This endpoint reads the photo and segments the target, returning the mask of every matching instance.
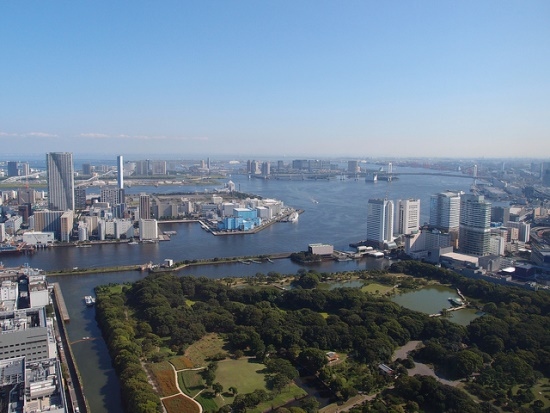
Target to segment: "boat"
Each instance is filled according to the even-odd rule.
[[[370,182],[372,183],[377,182],[378,178],[378,175],[374,173],[368,173],[366,176],[365,180],[366,182]]]
[[[448,300],[452,303],[450,304],[457,306],[461,306],[465,304],[461,298],[453,297],[449,297]]]
[[[1,245],[0,248],[0,254],[8,254],[19,253],[23,252],[21,247],[20,246],[12,245]]]
[[[298,221],[299,216],[298,212],[294,211],[289,216],[287,220],[289,221],[287,222],[291,222],[293,223]]]
[[[82,245],[78,245],[75,247],[80,248],[90,248],[93,246],[89,244],[84,244]]]
[[[134,241],[130,241],[129,243],[128,241],[128,245],[138,245],[138,242]]]
[[[91,296],[85,296],[84,298],[86,306],[90,307],[94,305],[95,303],[95,298]]]

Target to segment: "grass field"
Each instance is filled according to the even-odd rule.
[[[257,389],[262,389],[267,390],[265,380],[265,367],[262,363],[250,362],[254,359],[242,358],[237,360],[229,359],[219,362],[215,381],[220,383],[223,387],[224,391],[221,395],[214,397],[210,391],[202,392],[196,399],[203,407],[204,411],[213,411],[219,409],[221,406],[232,403],[234,398],[228,391],[229,387],[236,387],[239,394],[250,393]],[[294,384],[291,384],[272,400],[265,403],[250,411],[260,412],[273,406],[277,407],[296,397],[300,397],[306,394],[303,390]],[[191,377],[185,377],[185,380],[191,380]],[[184,372],[183,374],[192,373],[190,372]]]
[[[535,399],[541,400],[544,404],[544,409],[550,407],[550,381],[547,377],[539,380],[533,388],[533,394],[535,395]]]
[[[191,397],[195,397],[198,392],[204,388],[204,383],[199,371],[186,371],[178,373],[178,381],[179,385],[183,392]]]
[[[154,376],[156,383],[158,388],[161,393],[161,397],[171,396],[180,392],[177,388],[174,377],[174,372],[172,366],[166,361],[163,362],[149,365],[151,371]]]
[[[389,286],[376,283],[372,283],[372,284],[365,285],[365,286],[361,288],[361,291],[370,293],[374,294],[383,295],[385,294],[393,288],[393,286]]]
[[[261,363],[251,362],[249,361],[254,359],[242,358],[237,360],[226,360],[218,363],[218,368],[216,372],[216,381],[223,385],[225,391],[232,386],[237,387],[238,391],[242,394],[251,392],[257,389],[265,389],[265,365]],[[236,376],[235,372],[239,372]]]
[[[288,386],[278,395],[274,399],[267,402],[259,405],[254,409],[246,410],[252,413],[260,413],[266,410],[271,408],[275,409],[279,407],[296,398],[301,398],[307,394],[304,390],[297,386],[297,385],[293,383]]]
[[[179,413],[183,412],[188,413],[199,413],[199,409],[197,405],[188,399],[181,395],[179,395],[166,399],[162,401],[168,413]]]
[[[216,334],[208,334],[200,340],[190,346],[185,352],[185,356],[192,361],[195,365],[205,366],[207,363],[207,359],[213,356],[218,353],[223,352],[224,341]]]

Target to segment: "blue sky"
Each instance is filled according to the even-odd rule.
[[[0,143],[11,152],[72,151],[76,153],[171,154],[183,157],[196,154],[219,156],[277,155],[319,157],[427,156],[514,157],[550,158],[550,2],[546,1],[256,1],[6,1],[0,2]]]

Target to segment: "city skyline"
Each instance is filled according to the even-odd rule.
[[[0,66],[0,76],[4,80],[0,111],[0,141],[15,153],[17,144],[39,152],[121,153],[127,155],[154,153],[223,156],[273,154],[288,156],[340,157],[344,156],[538,158],[550,158],[549,80],[550,50],[549,3],[542,1],[511,3],[434,2],[387,4],[375,2],[272,2],[196,3],[171,1],[160,4],[134,2],[129,8],[104,2],[89,4],[66,3],[62,8],[48,3],[35,3],[31,9],[19,3],[3,3],[0,7],[0,37],[10,40],[2,44],[3,59],[10,64]]]

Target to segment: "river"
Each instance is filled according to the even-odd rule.
[[[277,180],[249,179],[245,176],[230,177],[241,191],[282,200],[289,206],[305,210],[296,223],[277,223],[254,235],[214,236],[201,229],[198,224],[165,224],[160,229],[178,232],[168,242],[132,245],[95,245],[91,248],[52,248],[30,255],[6,256],[1,258],[7,268],[27,263],[32,267],[50,270],[79,267],[110,266],[150,262],[161,263],[168,257],[176,261],[216,257],[243,256],[306,250],[309,243],[332,243],[336,249],[349,250],[349,243],[364,239],[366,231],[366,206],[369,198],[385,198],[392,199],[419,198],[421,202],[421,222],[428,222],[430,194],[447,190],[461,190],[468,192],[472,180],[447,176],[412,175],[390,182],[366,183],[362,180],[345,179],[289,181]],[[72,320],[67,326],[70,341],[76,341],[84,337],[91,337],[95,339],[73,344],[73,349],[83,380],[85,393],[93,413],[114,412],[122,411],[118,381],[112,368],[106,346],[94,319],[94,309],[85,307],[82,296],[92,293],[95,286],[108,283],[132,282],[146,275],[139,272],[50,277],[50,281],[59,282]],[[245,276],[272,271],[283,273],[295,273],[300,266],[288,260],[276,260],[272,263],[243,265],[237,264],[191,267],[180,273],[217,278],[228,276]],[[314,269],[329,272],[382,267],[389,264],[386,260],[367,259],[356,261],[322,263]],[[202,192],[213,187],[129,187],[127,193],[164,193],[190,191]]]

